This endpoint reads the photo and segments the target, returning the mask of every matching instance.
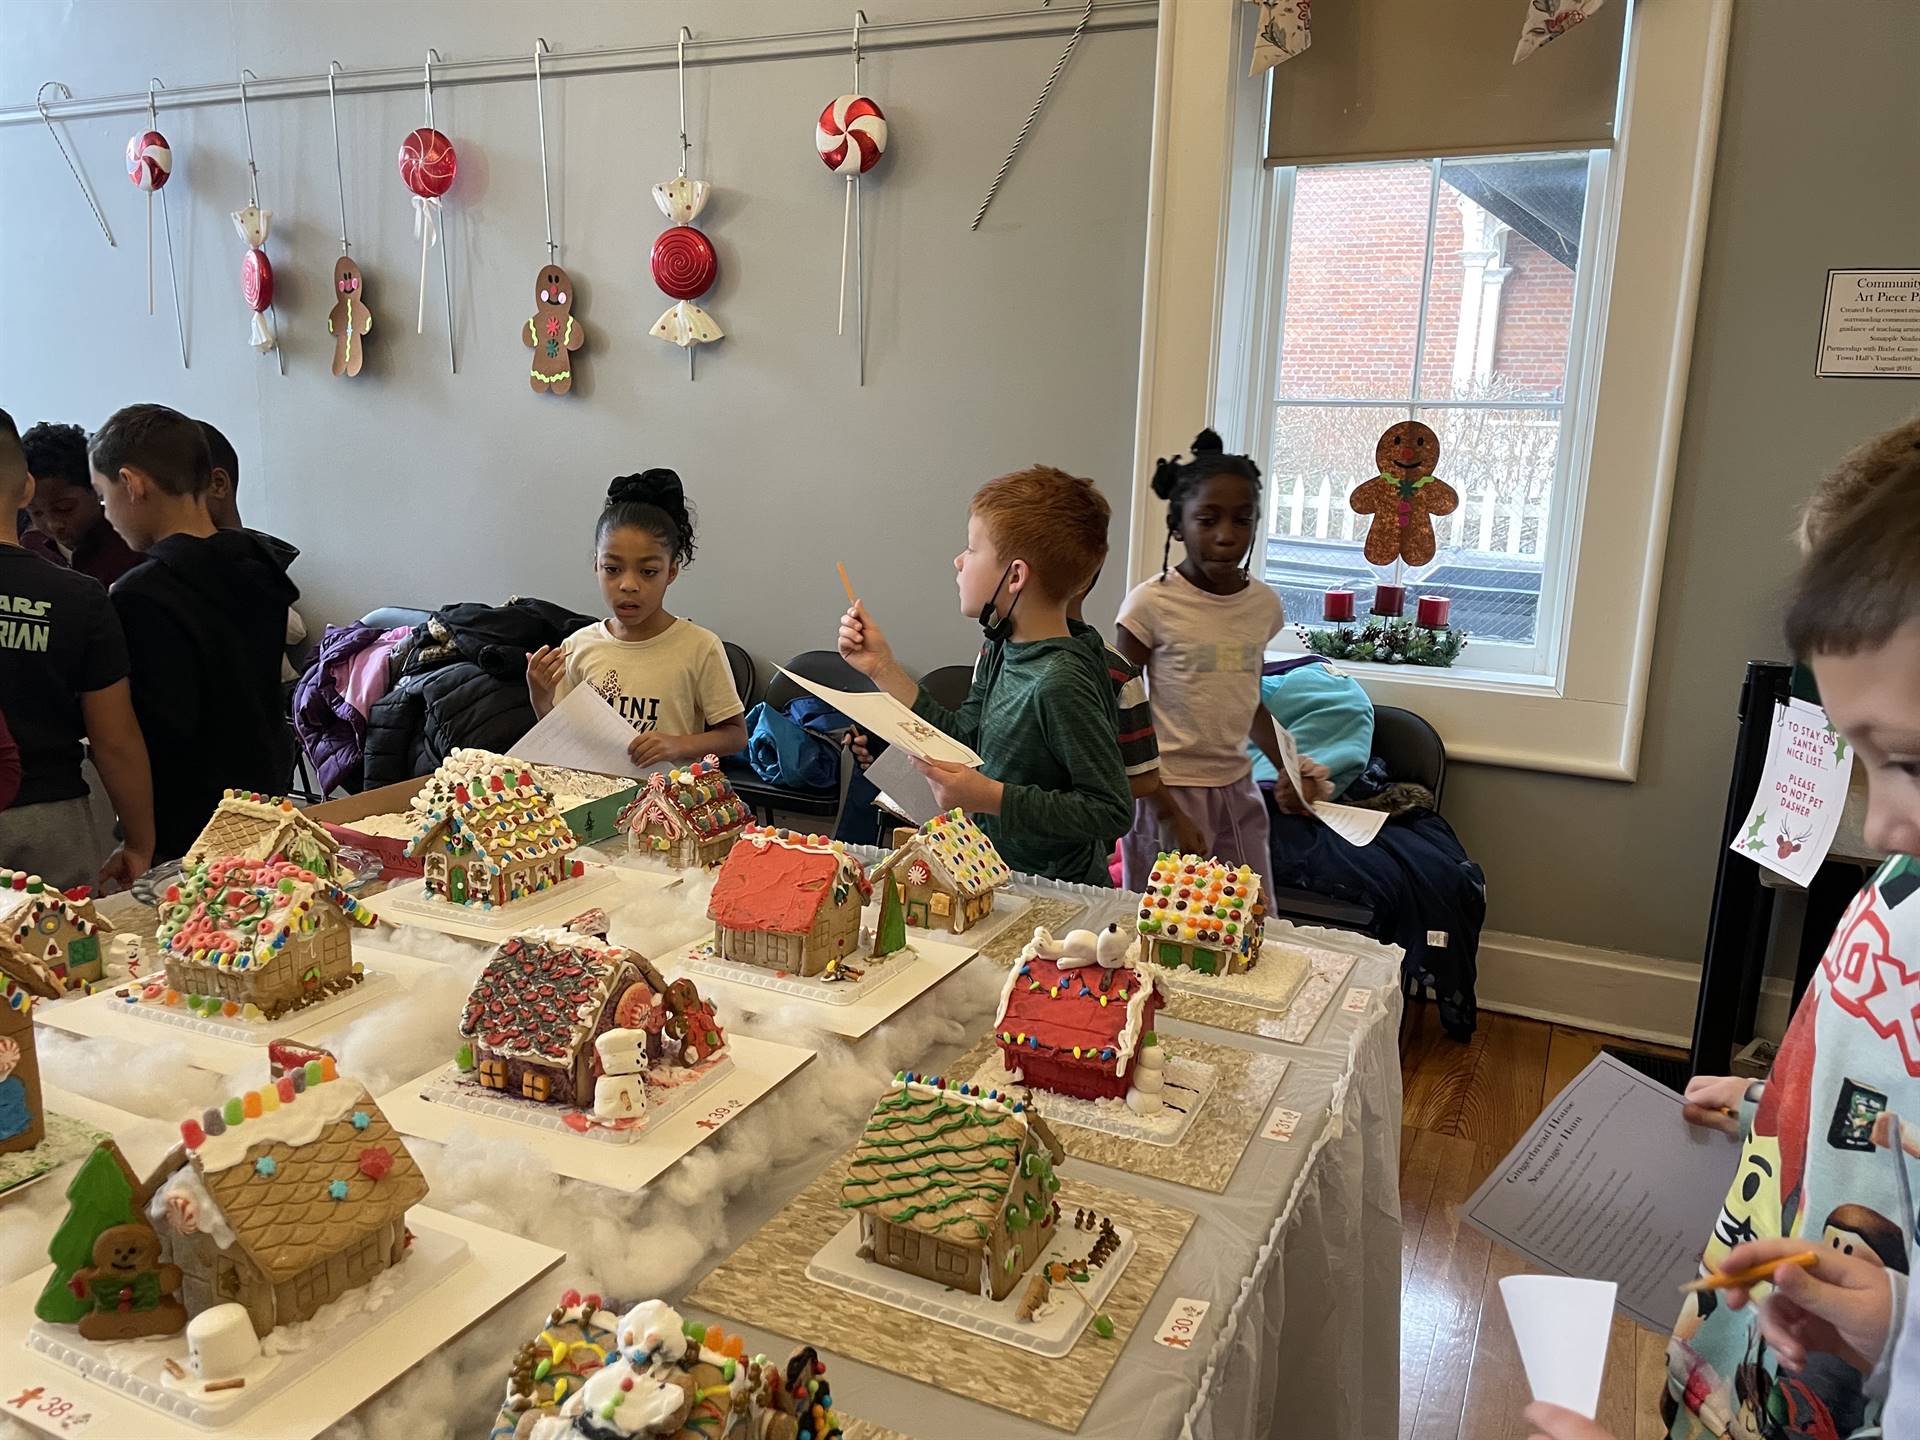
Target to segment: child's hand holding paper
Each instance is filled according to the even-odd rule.
[[[957,807],[970,814],[999,815],[1004,788],[1001,782],[991,779],[978,770],[960,764],[914,758],[913,765],[927,780],[942,812]]]

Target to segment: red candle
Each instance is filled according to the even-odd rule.
[[[1355,610],[1354,606],[1355,596],[1351,590],[1337,589],[1325,592],[1323,599],[1323,618],[1328,622],[1350,621],[1354,618]]]
[[[1372,613],[1378,616],[1397,617],[1403,615],[1406,595],[1406,588],[1401,585],[1383,583],[1376,586]]]
[[[1421,627],[1432,628],[1444,628],[1447,624],[1450,611],[1450,598],[1442,596],[1421,596],[1417,603],[1417,622]]]

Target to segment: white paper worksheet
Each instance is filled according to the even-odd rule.
[[[1546,1106],[1527,1133],[1468,1201],[1461,1214],[1469,1223],[1547,1271],[1617,1283],[1619,1308],[1663,1336],[1670,1331],[1681,1307],[1680,1285],[1696,1277],[1703,1245],[1736,1171],[1740,1139],[1685,1121],[1680,1096],[1603,1052]]]
[[[883,691],[845,691],[812,680],[777,666],[783,675],[851,719],[862,730],[872,734],[918,758],[976,767],[982,763],[980,755],[914,714],[911,709]]]
[[[515,758],[553,766],[638,778],[648,773],[649,767],[638,765],[628,759],[627,748],[636,733],[594,690],[582,684],[568,693],[511,748]]]

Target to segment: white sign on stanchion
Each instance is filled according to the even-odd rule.
[[[1854,754],[1820,707],[1795,699],[1776,705],[1766,767],[1746,821],[1730,848],[1805,888],[1826,858],[1844,811]]]

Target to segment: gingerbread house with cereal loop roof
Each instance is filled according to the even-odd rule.
[[[1189,854],[1162,852],[1154,862],[1135,923],[1144,957],[1166,966],[1219,975],[1245,973],[1258,957],[1264,933],[1264,908],[1260,899],[1260,878],[1248,865],[1235,866]]]
[[[324,826],[308,817],[287,798],[229,789],[182,860],[185,867],[208,859],[232,856],[254,860],[287,859],[327,880],[344,879],[337,858],[339,843]]]
[[[971,1085],[947,1089],[939,1077],[923,1078],[906,1071],[884,1092],[852,1153],[841,1191],[840,1208],[860,1211],[862,1250],[876,1264],[998,1301],[1010,1294],[1051,1241],[1058,1216],[1056,1167],[1065,1157],[1058,1140],[1030,1105]]]
[[[357,1081],[337,1076],[332,1057],[324,1057],[180,1124],[182,1141],[147,1182],[147,1218],[161,1238],[163,1258],[183,1270],[182,1298],[190,1314],[227,1301],[242,1305],[262,1338],[277,1327],[309,1319],[321,1308],[401,1262],[407,1247],[406,1211],[427,1197],[428,1185],[405,1144]]]
[[[721,862],[750,820],[750,812],[723,773],[716,755],[707,755],[704,760],[679,769],[651,774],[637,797],[619,812],[615,827],[626,833],[629,853],[657,856],[676,869],[713,866]]]
[[[349,988],[362,977],[352,958],[351,930],[373,924],[372,912],[338,886],[289,861],[223,857],[195,865],[165,892],[158,933],[168,987],[186,997],[188,1007],[213,1013],[252,1005],[270,1019]]]
[[[405,853],[422,860],[426,892],[452,903],[489,909],[542,892],[584,872],[581,864],[569,859],[578,842],[548,794],[524,767],[510,761],[463,774],[436,774],[437,787],[445,793],[421,816]]]
[[[38,960],[69,989],[101,980],[105,961],[102,949],[105,938],[113,934],[115,928],[97,914],[87,886],[64,892],[34,874],[0,868],[0,943],[10,944]]]
[[[750,825],[731,849],[718,874],[707,912],[715,924],[714,949],[721,958],[809,977],[828,971],[858,947],[861,908],[873,892],[864,868],[838,841]]]
[[[902,827],[894,832],[895,850],[873,868],[874,879],[890,871],[899,883],[907,924],[961,934],[993,911],[995,889],[1010,881],[1012,873],[982,829],[958,807],[916,828]]]

